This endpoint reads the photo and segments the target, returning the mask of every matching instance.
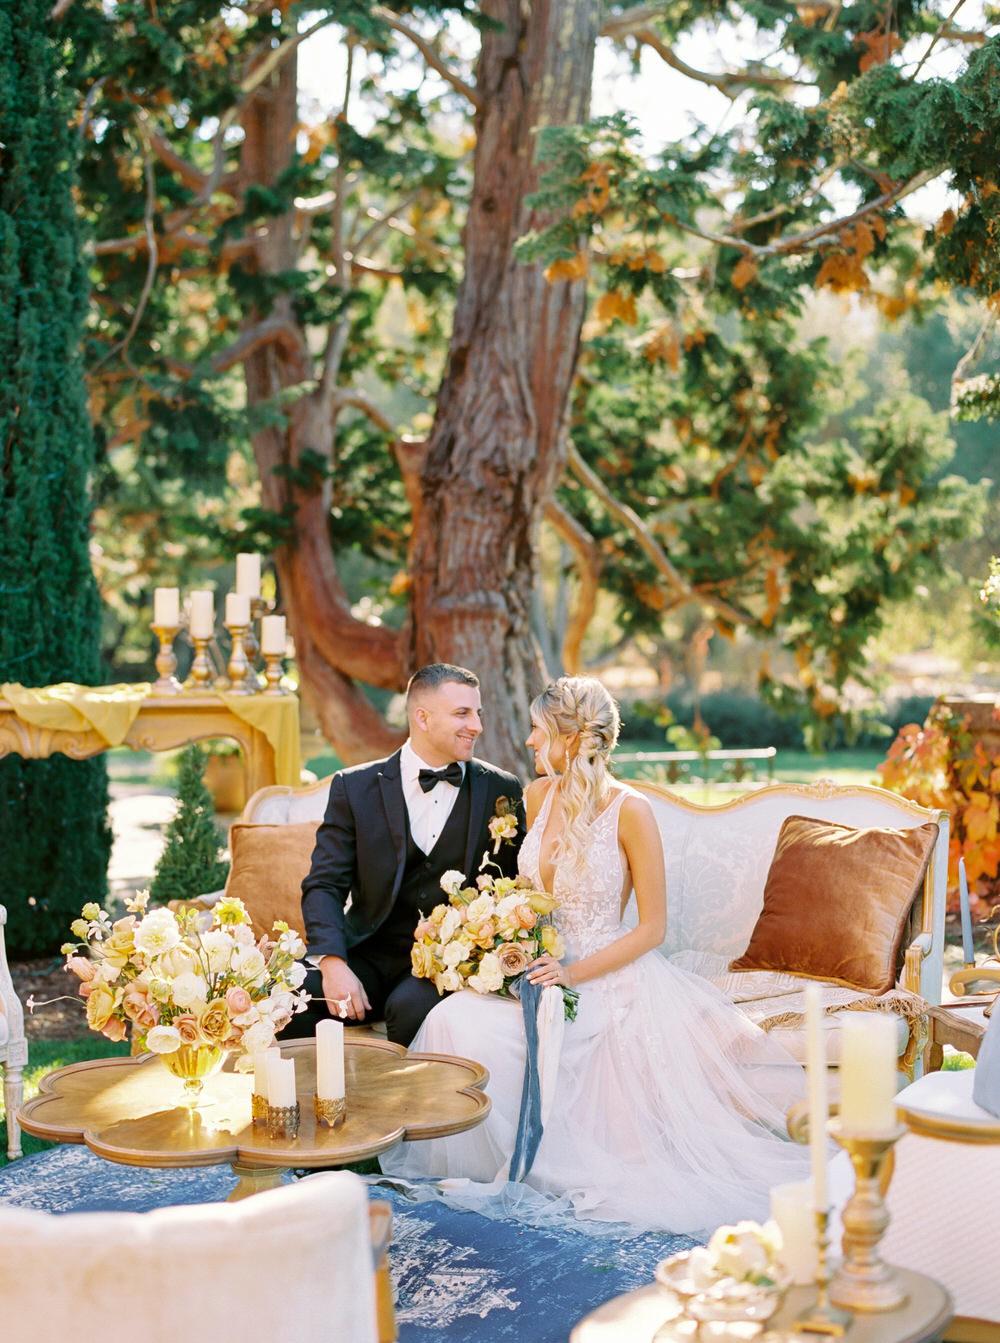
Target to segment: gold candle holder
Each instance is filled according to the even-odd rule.
[[[249,664],[248,681],[256,691],[262,690],[263,682],[256,669],[257,661],[260,654],[260,647],[257,635],[257,623],[263,615],[268,614],[273,607],[274,603],[266,600],[259,596],[250,597],[250,622],[245,639],[245,649]]]
[[[856,1181],[855,1191],[843,1210],[843,1260],[830,1285],[830,1298],[838,1304],[860,1312],[881,1312],[895,1309],[906,1303],[907,1297],[895,1269],[880,1259],[876,1249],[890,1221],[883,1195],[893,1146],[907,1129],[899,1123],[886,1135],[868,1135],[845,1132],[839,1121],[831,1121],[829,1128],[832,1137],[847,1151],[854,1169]]]
[[[317,1095],[313,1095],[314,1111],[317,1122],[332,1128],[340,1127],[344,1123],[346,1116],[346,1098],[322,1098]]]
[[[284,695],[288,693],[286,689],[281,686],[280,682],[284,673],[283,664],[283,655],[274,653],[264,653],[266,688],[263,693],[267,695]]]
[[[251,1094],[251,1116],[253,1124],[266,1124],[269,1106],[266,1096],[255,1092]]]
[[[851,1314],[831,1304],[829,1289],[830,1277],[828,1263],[829,1237],[829,1211],[817,1209],[815,1213],[817,1244],[817,1268],[816,1273],[817,1295],[816,1302],[794,1321],[792,1327],[795,1332],[820,1334],[829,1337],[843,1337],[853,1318]]]
[[[251,694],[257,691],[256,677],[248,660],[245,644],[247,635],[251,626],[225,624],[231,638],[231,650],[227,665],[228,691],[233,694]]]
[[[191,634],[190,638],[194,651],[194,657],[191,665],[189,677],[185,684],[185,689],[199,692],[210,690],[213,670],[208,654],[208,649],[212,637],[201,637]]]
[[[177,659],[173,649],[173,642],[179,631],[181,625],[162,625],[154,624],[152,628],[158,639],[159,648],[155,661],[158,677],[151,688],[155,694],[176,694],[181,692],[182,687],[175,675],[177,667]]]
[[[300,1124],[300,1106],[297,1102],[291,1106],[283,1107],[268,1105],[266,1122],[268,1137],[275,1139],[292,1139],[297,1138]]]

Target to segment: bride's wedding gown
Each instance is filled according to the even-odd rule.
[[[618,970],[581,984],[577,1021],[566,1024],[553,1099],[539,1150],[525,1184],[507,1184],[504,1172],[514,1144],[526,1060],[521,1005],[505,998],[462,991],[443,999],[429,1014],[410,1048],[415,1051],[472,1057],[488,1068],[491,1111],[483,1125],[453,1137],[402,1145],[381,1159],[384,1173],[411,1180],[444,1179],[447,1201],[496,1215],[506,1213],[537,1221],[572,1214],[578,1218],[631,1223],[634,1227],[696,1233],[742,1218],[767,1219],[770,1186],[807,1176],[808,1154],[784,1135],[787,1106],[805,1096],[804,1072],[786,1051],[750,1022],[710,983],[670,964],[654,950]],[[617,834],[621,803],[634,791],[622,786],[591,825],[581,873],[570,880],[556,872],[553,892],[560,902],[553,918],[567,945],[566,962],[576,961],[612,943],[629,930],[622,911],[631,884]],[[551,786],[519,854],[519,871],[540,888],[539,854],[555,788]]]

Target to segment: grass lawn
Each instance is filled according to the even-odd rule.
[[[94,1058],[128,1054],[128,1043],[112,1043],[94,1033],[80,1039],[67,1041],[38,1040],[29,1042],[29,1062],[25,1072],[25,1100],[37,1092],[39,1079],[53,1069]],[[0,1097],[0,1166],[7,1164],[7,1128],[4,1107]],[[27,1134],[22,1134],[22,1147],[25,1155],[51,1148],[54,1144],[37,1139]]]

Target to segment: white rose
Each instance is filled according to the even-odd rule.
[[[269,1020],[259,1020],[245,1030],[242,1039],[242,1045],[245,1051],[249,1054],[266,1050],[274,1044],[275,1034],[273,1026]]]
[[[267,967],[263,955],[255,946],[251,947],[237,946],[232,961],[232,972],[251,986],[257,986],[263,983],[267,976]]]
[[[501,898],[496,905],[496,912],[499,917],[509,917],[518,906],[524,902],[524,892],[516,891]]]
[[[440,958],[446,969],[454,969],[467,958],[468,950],[461,942],[455,941],[443,948]]]
[[[186,971],[177,976],[173,981],[172,990],[173,1000],[177,1007],[186,1008],[204,1004],[208,997],[208,985],[202,975]]]
[[[466,981],[469,986],[478,992],[483,994],[495,992],[501,988],[504,977],[499,959],[495,953],[489,952],[482,957],[476,974],[472,976]]]
[[[181,940],[181,934],[174,914],[168,909],[155,909],[147,914],[135,927],[134,942],[136,950],[149,957],[159,956],[177,946]]]
[[[461,925],[462,919],[458,911],[453,908],[449,908],[441,921],[438,931],[438,938],[442,944],[448,942]]]
[[[444,873],[440,879],[440,887],[449,897],[455,895],[458,891],[462,889],[465,883],[465,878],[463,873],[457,870],[449,870]]]
[[[755,1222],[741,1222],[733,1226],[719,1227],[709,1240],[708,1252],[714,1263],[719,1274],[741,1281],[766,1275],[772,1258],[763,1229]]]
[[[230,935],[221,929],[213,929],[201,935],[201,948],[203,955],[207,958],[209,967],[212,974],[223,974],[230,968],[237,947]]]
[[[454,992],[463,988],[464,981],[459,973],[453,969],[448,969],[436,977],[435,982],[438,987],[444,991],[449,992]]]
[[[146,1046],[148,1050],[157,1054],[169,1054],[177,1051],[181,1044],[180,1032],[174,1027],[167,1025],[157,1025],[150,1029],[146,1036]]]
[[[495,907],[492,897],[487,894],[482,894],[473,900],[467,907],[467,921],[471,924],[479,924],[493,915]]]
[[[161,956],[157,967],[160,974],[173,978],[187,973],[200,971],[200,963],[196,952],[192,947],[182,942]]]

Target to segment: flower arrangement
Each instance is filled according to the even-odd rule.
[[[245,1053],[237,1065],[251,1066],[250,1054],[272,1046],[275,1036],[307,1002],[299,990],[307,972],[299,960],[306,950],[300,937],[283,922],[273,924],[274,937],[255,937],[245,905],[237,898],[223,898],[212,910],[147,908],[149,893],[141,892],[126,904],[127,916],[115,921],[96,903],[86,904],[70,928],[77,941],[63,945],[67,969],[77,976],[89,1026],[115,1042],[124,1039],[130,1027],[143,1049],[170,1056],[183,1046],[220,1048]]]
[[[545,952],[557,959],[565,955],[565,944],[550,918],[558,902],[546,892],[537,890],[525,877],[492,876],[482,869],[491,865],[486,854],[475,886],[469,886],[463,873],[452,869],[442,876],[440,884],[449,901],[438,905],[416,925],[411,957],[413,975],[432,980],[440,993],[466,989],[518,998],[517,981],[535,959]],[[579,995],[574,989],[562,987],[566,1019],[575,1020]]]
[[[743,1221],[733,1225],[721,1226],[714,1232],[706,1247],[697,1247],[691,1251],[688,1263],[691,1278],[703,1288],[745,1284],[760,1288],[773,1288],[779,1285],[782,1275],[780,1264],[781,1240],[777,1225],[771,1221],[763,1225],[750,1221]]]
[[[496,801],[494,814],[488,823],[488,830],[493,842],[493,854],[497,854],[502,844],[512,844],[517,837],[518,827],[517,815],[508,798],[504,796],[499,796]]]

